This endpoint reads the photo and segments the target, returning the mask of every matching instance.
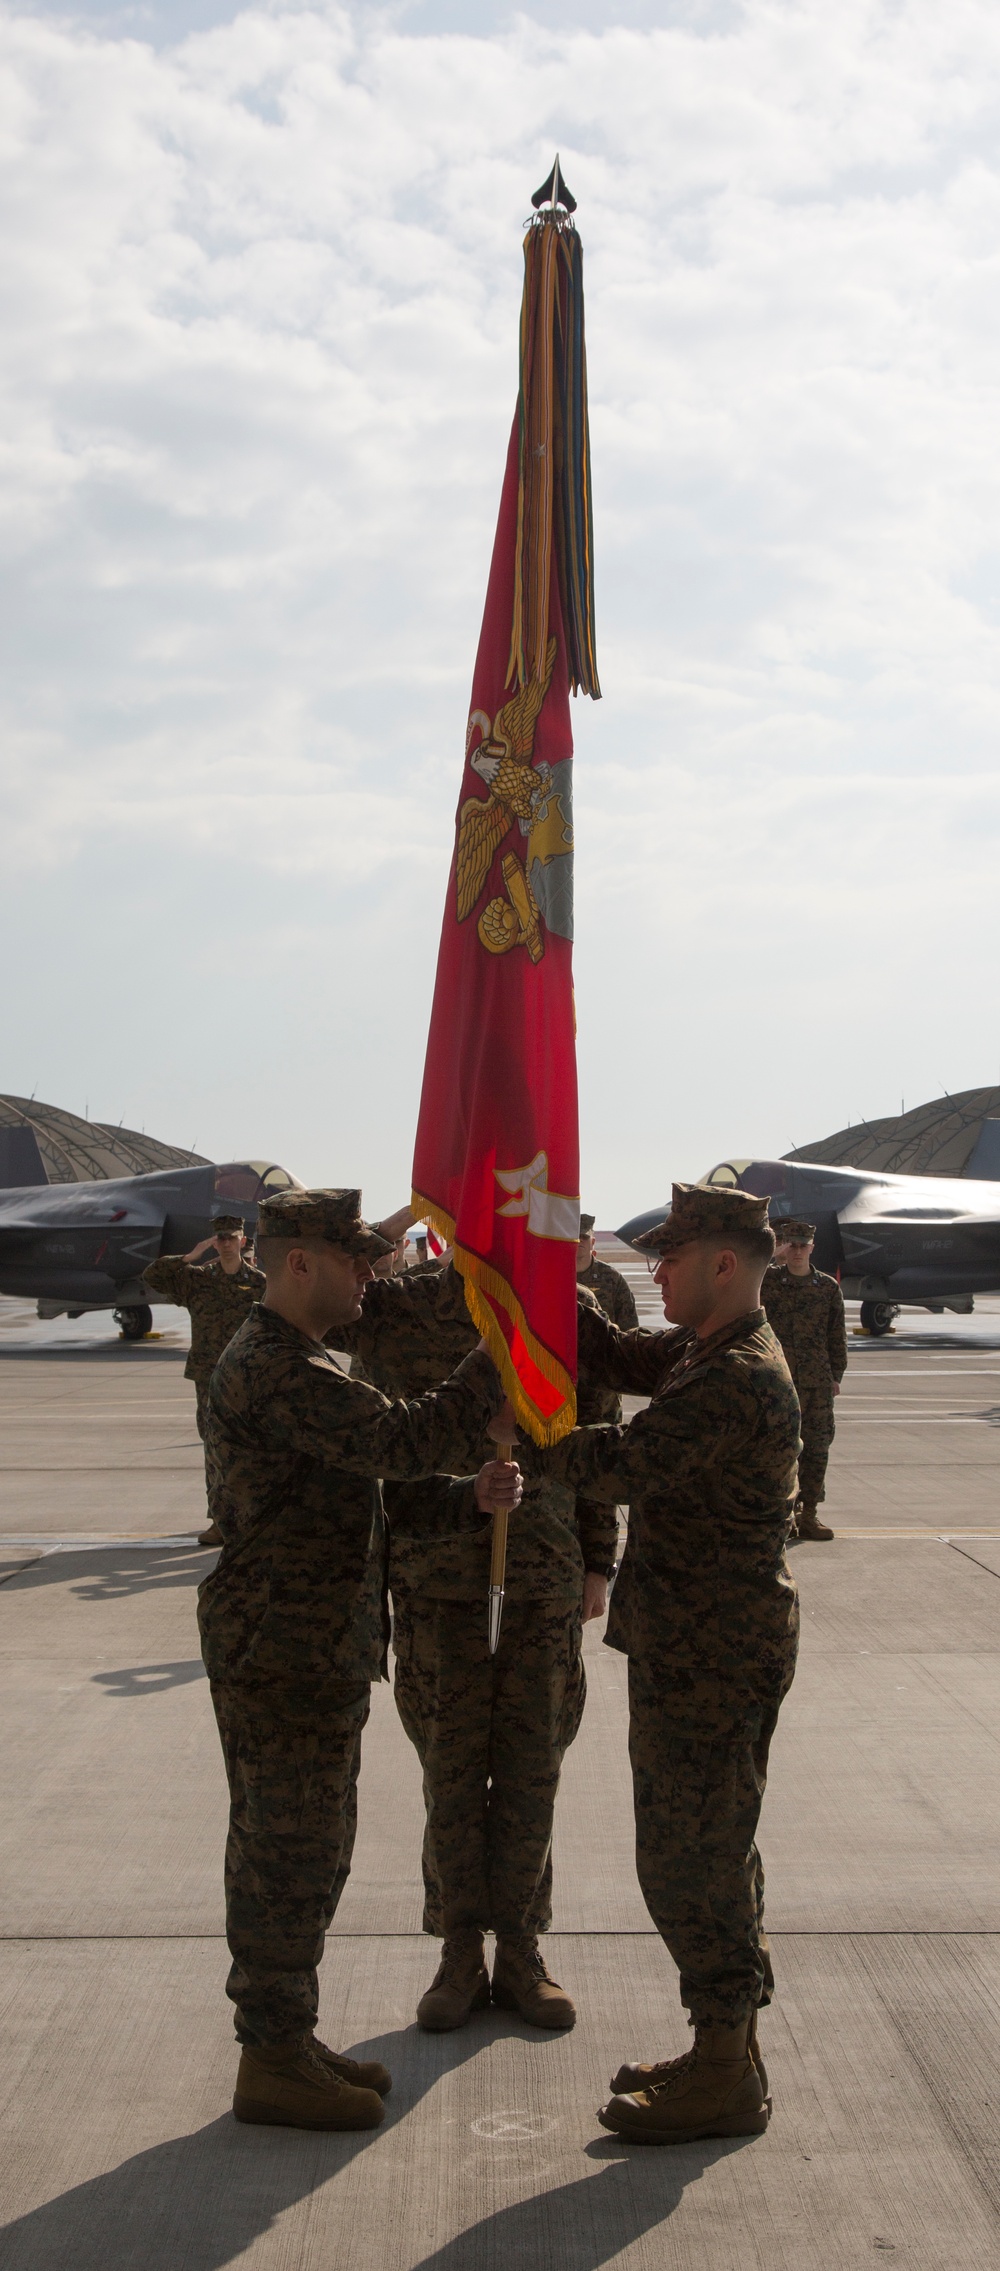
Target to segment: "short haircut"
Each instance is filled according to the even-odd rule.
[[[292,1250],[304,1249],[316,1253],[330,1250],[332,1242],[320,1236],[312,1237],[279,1237],[268,1235],[259,1239],[257,1250],[259,1266],[263,1268],[266,1274],[279,1274]]]
[[[717,1251],[728,1249],[734,1252],[740,1261],[748,1263],[762,1261],[765,1265],[772,1260],[776,1249],[776,1242],[773,1230],[767,1226],[760,1228],[752,1227],[705,1233],[699,1242]]]

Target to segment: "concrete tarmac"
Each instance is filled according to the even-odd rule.
[[[588,1632],[589,1703],[559,1794],[551,1966],[579,2001],[576,2031],[549,2040],[498,2013],[444,2039],[421,2036],[411,2014],[436,1960],[419,1927],[420,1773],[382,1686],[365,1739],[359,1847],[322,1969],[324,2038],[387,2058],[396,2078],[383,2129],[357,2139],[238,2127],[228,2112],[234,2074],[220,1887],[226,1791],[193,1617],[195,1587],[211,1560],[191,1543],[203,1511],[200,1458],[177,1312],[156,1311],[162,1340],[122,1345],[108,1319],[42,1328],[0,1309],[3,1802],[0,1814],[4,2271],[210,2271],[233,2264],[266,2271],[591,2271],[701,2266],[707,2271],[833,2271],[885,2261],[929,2271],[995,2265],[1000,2251],[1000,1901],[996,1865],[1000,1780],[1000,1506],[1000,1312],[957,1321],[907,1314],[890,1341],[854,1340],[830,1472],[834,1544],[795,1548],[804,1624],[801,1668],[779,1724],[761,1833],[778,1992],[761,2026],[776,2110],[764,2138],[647,2152],[623,2147],[596,2124],[595,2110],[622,2055],[662,2055],[687,2044],[672,1967],[649,1924],[633,1872],[622,1660]]]

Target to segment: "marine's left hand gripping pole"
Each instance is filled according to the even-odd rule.
[[[495,1655],[499,1641],[503,1609],[508,1526],[508,1512],[506,1508],[495,1510],[493,1517],[489,1599],[488,1641],[490,1656]],[[513,1431],[507,1437],[496,1439],[497,1458],[510,1465],[515,1437]]]

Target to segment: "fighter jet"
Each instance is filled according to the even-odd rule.
[[[249,1227],[255,1223],[258,1201],[275,1191],[302,1186],[283,1169],[268,1162],[255,1161],[162,1170],[120,1179],[12,1188],[0,1191],[0,1294],[37,1300],[39,1317],[78,1316],[87,1311],[110,1309],[126,1338],[140,1340],[152,1327],[151,1295],[141,1276],[144,1269],[163,1253],[183,1253],[211,1234],[214,1219],[235,1209],[243,1214]]]
[[[902,1302],[939,1313],[971,1314],[975,1294],[1000,1292],[1000,1183],[895,1174],[801,1162],[731,1159],[712,1167],[699,1181],[706,1186],[739,1188],[770,1199],[769,1216],[776,1231],[783,1217],[803,1217],[816,1223],[816,1267],[838,1276],[845,1297],[861,1300],[861,1324],[876,1337],[888,1332]],[[626,1242],[665,1217],[669,1205],[633,1217],[617,1234]]]

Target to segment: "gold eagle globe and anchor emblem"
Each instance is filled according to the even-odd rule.
[[[544,957],[546,929],[571,937],[570,872],[573,846],[568,761],[553,767],[532,764],[536,723],[552,679],[557,643],[553,636],[548,643],[544,676],[529,682],[498,711],[492,723],[485,711],[473,710],[468,723],[467,754],[477,729],[482,736],[468,760],[487,788],[488,796],[467,798],[460,811],[456,867],[457,914],[460,922],[473,914],[486,885],[496,852],[515,825],[525,842],[523,860],[508,850],[500,862],[506,897],[492,897],[479,916],[476,930],[482,946],[495,955],[523,945],[535,964]]]

